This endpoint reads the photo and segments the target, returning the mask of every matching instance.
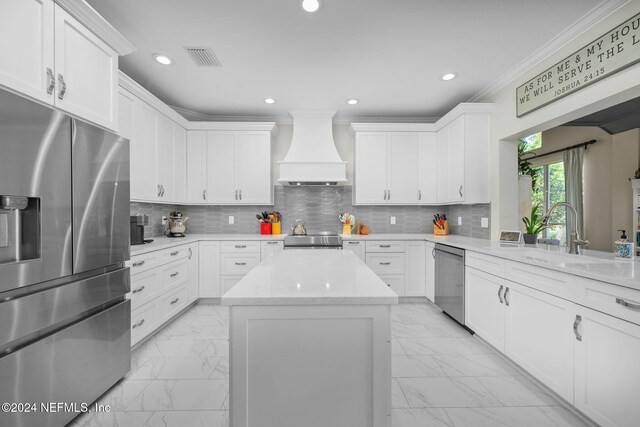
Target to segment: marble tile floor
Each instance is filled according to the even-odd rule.
[[[468,427],[494,426],[525,427],[582,426],[586,424],[507,362],[493,350],[461,328],[430,303],[407,303],[392,307],[392,427],[416,427],[439,426]],[[201,304],[195,305],[133,352],[131,372],[124,379],[101,397],[97,402],[111,405],[112,412],[81,415],[72,423],[71,427],[228,427],[228,308],[218,305]]]

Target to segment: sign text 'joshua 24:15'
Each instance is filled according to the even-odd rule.
[[[640,14],[638,14],[538,75],[516,89],[516,111],[517,117],[523,116],[562,97],[574,92],[588,85],[640,61]]]

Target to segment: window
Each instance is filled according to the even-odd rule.
[[[557,162],[534,168],[536,172],[537,177],[532,194],[533,204],[539,203],[542,209],[546,212],[550,206],[557,202],[565,200],[564,162]],[[542,232],[542,238],[559,239],[561,244],[566,245],[566,212],[564,207],[558,207],[552,214],[548,223],[551,226]]]

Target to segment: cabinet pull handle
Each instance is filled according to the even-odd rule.
[[[48,67],[47,66],[46,72],[47,70],[47,77],[48,81],[47,88],[47,94],[52,94],[55,88],[55,77],[52,69]]]
[[[391,287],[391,284],[387,283],[388,287]]]
[[[581,316],[577,314],[573,324],[573,329],[576,340],[581,341],[582,341],[582,337],[578,331],[578,327],[582,320]]]
[[[164,197],[165,191],[164,186],[165,185],[161,184],[161,191],[162,189],[161,197]]]
[[[242,200],[242,191],[240,188],[239,193],[239,199]]]
[[[389,188],[388,193],[388,199],[389,201],[391,197],[391,193]]]
[[[433,248],[432,251],[432,256],[435,260],[436,253],[435,255],[435,248]]]
[[[206,190],[203,190],[202,196],[203,200],[206,200]]]
[[[235,245],[235,248],[241,249],[246,248],[246,245]]]
[[[463,197],[463,193],[462,192],[463,187],[461,184],[459,188],[459,193],[460,197]]]
[[[173,251],[175,252],[171,252],[170,255],[171,256],[175,256],[179,254],[179,251]]]
[[[137,323],[133,325],[132,324],[132,329],[134,329],[143,325],[145,321],[145,319],[143,319]]]
[[[502,286],[501,284],[500,287],[498,291],[498,295],[500,303],[504,303],[504,301],[501,294],[504,288],[503,284]]]
[[[510,306],[510,303],[508,297],[510,289],[511,288],[507,287],[506,288],[504,292],[504,299],[506,306]]]
[[[133,295],[134,294],[141,292],[145,289],[145,286],[144,285],[139,288],[132,291]]]
[[[270,241],[266,243],[269,245],[274,245],[280,243],[276,241]]]
[[[238,263],[240,262],[235,262],[235,265],[239,266],[243,266],[246,265],[246,262],[242,262]]]
[[[135,262],[131,265],[134,267],[136,267],[143,266],[145,263],[144,259],[143,261]]]
[[[238,200],[238,191],[236,188],[235,193],[235,200]]]
[[[628,308],[635,310],[640,310],[640,305],[632,303],[629,302],[621,298],[616,298],[616,303],[620,304]]]
[[[379,247],[382,248],[389,248],[392,246],[388,244],[382,245],[384,244],[380,244]]]
[[[386,200],[386,190],[384,190],[383,195],[383,200]]]
[[[380,265],[389,265],[392,263],[388,262],[379,262]]]
[[[157,184],[157,197],[160,197],[161,195],[161,191],[160,186],[161,185]]]
[[[418,200],[421,200],[421,190],[418,190]]]
[[[66,84],[63,75],[59,74],[58,73],[58,78],[60,85],[59,94],[58,92],[58,97],[61,101],[63,99],[66,92]]]
[[[190,260],[192,257],[193,253],[192,248],[189,248],[189,255],[188,259]]]
[[[175,277],[179,275],[179,272],[174,272],[176,273],[172,273],[170,276],[171,278]]]
[[[348,244],[358,244],[361,242],[349,241]]]
[[[179,297],[175,299],[170,302],[171,306],[172,305],[178,302],[179,301]]]

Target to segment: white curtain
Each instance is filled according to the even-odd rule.
[[[565,151],[563,155],[565,184],[565,201],[574,206],[577,212],[577,230],[580,237],[584,239],[584,224],[583,193],[583,160],[585,148],[584,146]],[[570,211],[566,210],[567,236],[572,228]]]

